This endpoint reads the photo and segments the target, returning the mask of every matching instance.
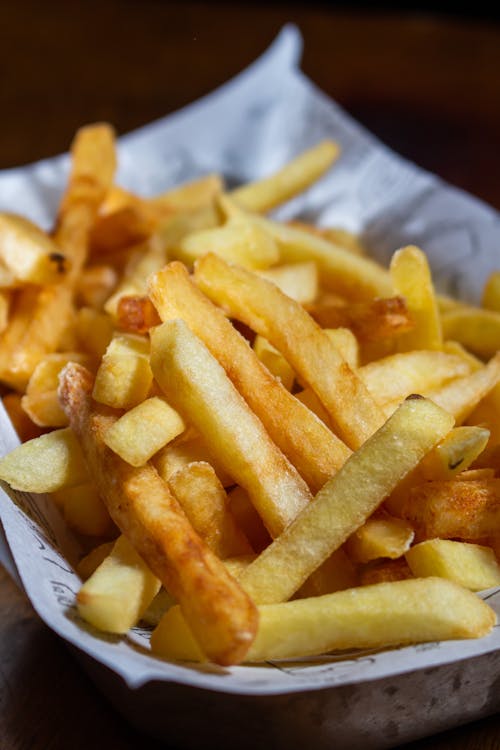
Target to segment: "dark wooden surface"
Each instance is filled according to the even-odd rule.
[[[285,21],[295,21],[303,32],[305,44],[303,69],[317,84],[395,150],[500,208],[500,27],[498,22],[413,11],[405,14],[332,9],[325,3],[280,4],[163,2],[159,0],[89,0],[85,3],[62,2],[0,2],[0,168],[18,165],[65,150],[75,129],[85,122],[107,118],[122,133],[183,106],[236,74],[266,48]],[[59,640],[45,628],[5,573],[0,569],[0,750],[66,750],[156,748],[161,746],[127,728],[83,674]],[[500,720],[494,717],[408,746],[407,750],[492,750],[500,747]]]

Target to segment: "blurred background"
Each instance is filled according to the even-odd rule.
[[[0,33],[0,169],[22,164],[66,150],[76,127],[86,122],[103,119],[111,121],[121,134],[173,111],[215,88],[247,65],[267,47],[286,21],[297,23],[304,37],[303,70],[327,93],[395,150],[500,208],[500,31],[498,6],[481,2],[469,3],[464,10],[451,3],[422,2],[416,3],[248,2],[167,2],[163,0],[88,0],[84,3],[67,1],[3,0]]]

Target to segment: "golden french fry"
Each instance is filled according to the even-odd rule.
[[[161,587],[160,581],[149,569],[126,537],[121,535],[114,544],[112,550],[81,587],[77,595],[77,606],[80,616],[99,630],[111,633],[124,634],[138,622]]]
[[[228,494],[228,506],[231,513],[234,517],[240,528],[244,529],[246,535],[252,547],[256,552],[260,552],[271,543],[271,538],[251,500],[247,492],[242,487],[236,486]]]
[[[9,322],[9,315],[11,300],[11,295],[10,291],[0,289],[0,335],[4,332]]]
[[[79,365],[71,364],[62,372],[60,393],[61,402],[80,441],[89,469],[112,518],[150,569],[179,602],[183,612],[207,656],[220,665],[237,663],[243,659],[253,639],[257,626],[257,613],[251,602],[221,563],[198,537],[166,485],[150,464],[137,468],[129,465],[107,448],[103,441],[103,435],[113,422],[113,417],[102,414],[93,406],[90,395],[93,383],[89,372]]]
[[[184,184],[157,195],[152,198],[148,199],[148,204],[153,207],[159,215],[182,212],[193,213],[212,207],[216,199],[222,192],[224,186],[222,178],[217,174],[211,174]]]
[[[301,230],[258,216],[252,216],[252,221],[269,232],[279,245],[281,263],[293,263],[313,260],[317,264],[322,283],[326,288],[330,289],[352,301],[366,301],[376,297],[389,297],[393,294],[392,285],[388,271],[373,260],[353,253],[349,250],[328,240],[313,235],[309,232]]]
[[[231,218],[221,227],[194,232],[186,236],[175,251],[176,257],[190,266],[199,258],[208,252],[212,252],[225,259],[251,269],[265,269],[277,263],[279,259],[279,252],[275,241],[266,231],[257,226],[243,215]]]
[[[296,597],[301,598],[306,598],[314,596],[321,596],[354,587],[358,584],[358,577],[355,567],[345,552],[344,548],[340,548],[327,558],[323,564],[313,572],[297,592]]]
[[[98,362],[104,355],[113,335],[113,322],[109,315],[105,313],[89,307],[81,307],[76,313],[74,321],[74,329],[79,347],[86,352]]]
[[[40,426],[63,427],[68,425],[67,418],[60,406],[57,395],[59,373],[68,362],[73,361],[89,366],[89,357],[78,352],[68,352],[66,353],[54,353],[46,355],[37,365],[28,383],[25,394],[21,401],[22,408],[34,423]]]
[[[495,355],[499,348],[500,336],[500,313],[496,310],[463,307],[445,312],[441,316],[444,338],[456,340],[476,355],[486,359]]]
[[[162,268],[166,261],[166,250],[164,242],[155,234],[146,243],[138,246],[127,264],[120,282],[115,290],[105,303],[104,308],[106,312],[116,319],[118,306],[121,298],[125,296],[136,295],[140,296],[146,294],[148,276]]]
[[[130,296],[121,296],[118,302],[116,314],[117,321],[116,322],[118,329],[126,333],[145,334],[153,327],[160,324],[161,321],[155,308],[149,297],[145,296],[132,295]]]
[[[349,328],[338,327],[333,329],[325,328],[324,331],[332,342],[343,358],[354,371],[359,367],[360,354],[359,345],[356,337]]]
[[[271,176],[245,185],[232,191],[232,198],[239,204],[250,211],[265,212],[288,200],[308,187],[326,172],[337,158],[340,152],[338,145],[332,141],[326,140],[305,151]]]
[[[0,213],[0,270],[12,279],[8,286],[15,286],[27,284],[49,284],[62,280],[67,270],[67,263],[66,259],[55,242],[35,224],[23,217],[7,213]]]
[[[244,534],[237,524],[227,505],[227,499],[226,494],[212,467],[206,462],[196,462],[188,465],[174,474],[170,479],[169,486],[196,531],[214,553],[222,559],[253,553],[252,549]]]
[[[90,243],[92,250],[95,254],[107,253],[122,248],[126,248],[144,241],[155,231],[159,219],[145,201],[136,201],[132,204],[123,206],[112,212],[99,216],[92,228],[90,236]]]
[[[490,393],[500,380],[500,352],[498,352],[484,367],[466,376],[454,380],[438,388],[425,391],[424,395],[432,400],[453,415],[457,423],[463,422],[472,412],[482,399]]]
[[[274,285],[241,268],[227,264],[219,257],[209,254],[198,261],[195,271],[195,281],[204,293],[266,339],[282,353],[300,378],[312,388],[328,412],[338,435],[350,448],[357,448],[384,423],[384,416],[362,382],[337,351],[328,337],[299,304],[287,297]]]
[[[153,331],[151,339],[151,365],[156,380],[168,399],[179,412],[204,435],[213,453],[235,480],[246,489],[270,533],[275,537],[294,519],[299,511],[312,499],[304,481],[271,440],[258,419],[235,388],[220,365],[182,320],[173,320],[164,323]]]
[[[356,451],[337,474],[327,482],[314,499],[285,530],[239,577],[242,585],[257,604],[286,601],[319,565],[365,522],[397,484],[452,427],[453,419],[447,412],[426,399],[415,397],[406,400],[386,423]]]
[[[92,397],[99,402],[118,409],[129,409],[139,404],[148,396],[153,380],[153,376],[149,362],[149,343],[147,339],[138,336],[126,335],[120,335],[113,338],[106,349],[96,376]]]
[[[110,553],[114,545],[114,541],[109,541],[101,544],[94,548],[79,561],[76,567],[76,570],[81,579],[84,581],[88,579]]]
[[[378,512],[368,519],[345,543],[345,549],[350,559],[357,563],[366,563],[379,558],[385,558],[396,559],[402,556],[409,548],[414,538],[414,531],[410,524],[402,519],[391,516],[384,512]]]
[[[284,293],[301,304],[313,303],[318,294],[319,287],[319,283],[317,267],[314,262],[309,261],[301,263],[280,265],[275,267],[257,271],[259,275],[275,284]]]
[[[417,577],[437,576],[452,581],[474,591],[478,591],[500,585],[500,566],[497,561],[494,552],[491,548],[479,545],[442,539],[433,539],[416,544],[406,552],[405,556],[412,572]]]
[[[95,486],[91,482],[71,487],[66,487],[52,494],[55,501],[62,509],[64,519],[70,528],[85,536],[106,537],[113,531],[113,525],[108,512],[99,495]]]
[[[80,449],[79,443],[74,434],[69,428],[63,428],[40,436],[22,444],[0,459],[0,478],[9,484],[13,489],[27,492],[42,493],[50,493],[65,487],[69,487],[81,484],[89,480],[86,465]]]
[[[188,438],[182,437],[168,444],[153,457],[153,464],[164,481],[168,482],[172,476],[192,463],[201,461],[208,463],[213,467],[218,479],[225,488],[234,485],[234,480],[213,456],[208,445],[201,435],[195,435]]]
[[[380,404],[387,404],[393,401],[400,402],[409,395],[413,393],[428,393],[431,389],[439,387],[456,378],[469,375],[471,371],[469,364],[459,356],[439,351],[423,350],[416,350],[392,355],[364,365],[358,370],[358,374],[372,395]]]
[[[118,283],[118,275],[115,269],[109,265],[102,264],[83,268],[80,276],[77,281],[76,292],[77,303],[85,307],[91,307],[97,310],[101,310],[104,304]]]
[[[255,640],[246,657],[246,662],[257,662],[320,654],[335,650],[366,648],[370,649],[430,641],[482,637],[490,632],[497,620],[494,610],[476,595],[453,582],[438,578],[427,578],[387,582],[337,592],[324,596],[259,607],[259,629]],[[178,608],[174,607],[168,611],[152,635],[151,644],[153,652],[165,658],[200,661],[203,657]]]
[[[293,370],[285,359],[264,337],[257,335],[255,339],[252,347],[259,360],[269,371],[273,376],[277,378],[288,391],[292,391],[295,377]]]
[[[385,582],[405,580],[413,577],[405,558],[401,557],[396,559],[381,559],[375,560],[362,567],[359,574],[359,581],[360,585],[365,586]]]
[[[346,446],[324,425],[277,382],[259,362],[248,345],[221,312],[191,283],[183,266],[178,263],[171,263],[150,279],[150,295],[163,320],[182,318],[219,361],[234,384],[263,424],[272,439],[314,491],[319,489],[324,483],[344,462],[350,453]]]
[[[423,349],[438,350],[442,348],[443,339],[437,301],[432,281],[430,270],[426,256],[420,249],[414,246],[408,246],[397,251],[393,255],[390,266],[390,271],[395,293],[404,297],[415,326],[412,330],[401,336],[398,340],[397,346],[400,351],[406,351],[414,349]]]
[[[21,442],[25,442],[34,438],[38,437],[43,433],[43,429],[41,428],[32,421],[21,406],[22,396],[17,393],[12,392],[6,394],[2,400],[3,405],[16,432]]]
[[[149,459],[169,442],[179,435],[185,430],[186,426],[180,415],[163,399],[155,396],[145,400],[128,411],[115,422],[104,435],[105,444],[131,465],[136,467],[144,465]]]
[[[409,313],[408,307],[404,298],[396,296],[349,304],[335,300],[321,298],[316,302],[306,305],[306,309],[322,328],[335,328],[344,327],[350,329],[362,343],[368,343],[393,339],[412,329],[414,325]]]
[[[461,481],[459,475],[456,479],[445,481],[432,481],[416,486],[410,490],[400,512],[414,527],[419,540],[436,538],[472,541],[481,540],[500,532],[500,478],[471,481]]]

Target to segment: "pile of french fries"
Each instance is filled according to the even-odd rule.
[[[139,197],[115,185],[115,140],[111,127],[99,123],[79,130],[72,145],[72,168],[53,232],[46,233],[20,215],[0,214],[0,375],[3,403],[23,443],[0,460],[0,478],[15,490],[51,494],[67,523],[85,544],[86,553],[77,566],[83,582],[76,601],[80,617],[98,630],[122,635],[144,620],[152,626],[151,650],[167,659],[210,660],[222,665],[313,655],[341,649],[386,647],[423,641],[485,636],[495,624],[495,612],[474,592],[500,585],[500,273],[490,276],[481,309],[436,294],[425,253],[413,245],[396,250],[387,270],[368,257],[360,239],[339,228],[318,228],[300,222],[278,223],[266,214],[305,189],[331,167],[340,152],[335,142],[321,142],[269,177],[228,192],[219,176],[210,175],[152,198]]]

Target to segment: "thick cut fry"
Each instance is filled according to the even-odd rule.
[[[243,207],[251,211],[260,212],[265,212],[288,200],[308,187],[326,172],[338,157],[340,150],[337,144],[332,141],[326,140],[307,150],[291,161],[287,165],[271,176],[245,185],[232,191],[232,198]]]
[[[500,381],[500,352],[498,352],[483,368],[461,378],[457,378],[450,383],[433,390],[426,391],[424,395],[432,400],[453,415],[458,424],[462,423],[472,412],[478,404]]]
[[[445,539],[481,540],[499,533],[500,529],[500,479],[490,479],[474,481],[461,481],[458,476],[456,480],[429,482],[413,488],[408,494],[407,499],[401,510],[402,516],[410,521],[416,530],[417,538],[421,540],[439,537]]]
[[[251,269],[265,269],[277,263],[279,259],[279,251],[273,238],[262,229],[243,217],[230,218],[228,222],[221,227],[194,232],[186,236],[182,241],[176,251],[177,257],[189,265],[208,252],[212,252],[225,259]]]
[[[87,580],[95,571],[104,560],[110,553],[115,543],[111,541],[109,542],[105,542],[95,547],[79,561],[76,567],[76,570],[78,574],[83,581]]]
[[[481,637],[488,634],[496,623],[495,611],[473,593],[452,582],[437,578],[426,578],[374,584],[318,597],[259,607],[259,629],[255,640],[246,657],[247,662],[257,662],[320,654],[335,650],[380,648],[420,642]],[[203,657],[178,607],[168,611],[152,635],[151,644],[153,652],[165,658],[200,661]]]
[[[271,543],[271,538],[263,523],[261,518],[252,503],[247,492],[241,487],[237,486],[228,493],[228,504],[230,512],[235,518],[240,528],[244,529],[246,535],[252,547],[256,552],[260,552]]]
[[[97,373],[92,397],[99,402],[115,408],[130,409],[143,401],[149,393],[153,380],[153,376],[149,362],[149,343],[147,339],[131,335],[127,336],[123,335],[113,338],[106,350]]]
[[[319,227],[315,225],[295,220],[287,222],[289,226],[293,227],[300,230],[307,231],[331,242],[335,245],[340,246],[358,255],[366,255],[367,251],[359,235],[343,228],[337,227]]]
[[[400,557],[409,549],[414,537],[414,531],[409,523],[401,519],[393,517],[384,512],[378,512],[366,521],[346,542],[345,549],[351,560],[357,563],[366,563],[379,558],[386,558],[395,559]]]
[[[482,452],[488,440],[488,430],[480,427],[455,427],[426,455],[414,470],[407,475],[386,500],[385,504],[389,511],[399,517],[401,516],[401,509],[405,506],[410,490],[426,481],[435,481],[451,479],[470,466]]]
[[[470,374],[471,370],[467,362],[462,358],[458,356],[439,351],[422,351],[417,350],[392,355],[365,365],[359,369],[358,374],[374,397],[379,403],[384,404],[394,401],[401,401],[412,393],[424,393],[434,388],[439,387],[458,377],[463,377]]]
[[[325,332],[343,358],[353,370],[359,368],[359,361],[360,357],[359,346],[357,339],[350,329],[341,327],[333,329],[328,328],[324,329]]]
[[[234,480],[214,457],[208,445],[201,435],[196,435],[189,438],[182,438],[167,445],[156,454],[153,459],[153,464],[164,481],[168,482],[175,473],[182,470],[191,463],[196,462],[204,462],[208,463],[213,467],[218,479],[225,488],[234,485]]]
[[[301,304],[312,303],[318,295],[319,283],[317,267],[314,262],[305,262],[301,263],[283,265],[258,271],[259,275],[275,284],[284,293]]]
[[[78,485],[88,481],[88,474],[78,441],[72,431],[68,428],[64,428],[40,436],[24,443],[0,459],[0,478],[9,484],[13,489],[28,492],[40,493],[53,492],[62,488]]]
[[[415,326],[412,330],[398,338],[398,347],[401,352],[416,349],[441,350],[443,339],[437,301],[426,256],[420,249],[414,246],[407,246],[393,254],[390,266],[390,271],[395,293],[404,297]]]
[[[113,336],[113,322],[109,315],[105,313],[89,307],[82,307],[77,312],[74,321],[74,329],[79,347],[86,352],[98,362],[104,354]]]
[[[4,332],[9,322],[9,316],[11,300],[11,294],[9,291],[0,289],[0,335]]]
[[[397,484],[452,427],[453,419],[446,412],[427,400],[417,397],[406,400],[389,420],[348,460],[344,466],[319,492],[312,503],[305,508],[296,519],[259,557],[240,577],[241,583],[256,603],[271,603],[287,600],[319,565],[365,522]]]
[[[255,339],[252,347],[257,357],[273,376],[279,379],[283,386],[289,391],[291,391],[294,383],[295,375],[293,370],[285,359],[264,337],[257,335]]]
[[[126,248],[144,241],[155,231],[158,219],[153,210],[144,202],[137,201],[133,204],[120,207],[114,211],[98,217],[92,229],[90,237],[90,244],[93,252],[97,254],[110,252],[122,248]]]
[[[210,659],[221,664],[237,663],[243,659],[253,639],[257,626],[257,614],[254,606],[225,568],[195,533],[177,502],[152,466],[132,467],[107,448],[103,441],[103,435],[115,419],[100,412],[93,407],[91,399],[92,377],[82,366],[71,364],[63,372],[60,392],[61,402],[80,441],[90,471],[112,518],[151,570],[178,601],[203,650]]]
[[[19,391],[24,390],[38,362],[47,354],[54,351],[58,348],[66,323],[72,312],[71,289],[65,284],[61,283],[40,288],[30,286],[19,291],[14,297],[9,316],[9,324],[0,338],[0,380]]]
[[[388,271],[373,260],[355,254],[341,246],[301,230],[261,217],[253,216],[252,220],[269,232],[277,242],[280,250],[280,259],[282,263],[293,263],[307,261],[315,261],[318,267],[322,283],[326,287],[354,302],[370,300],[374,297],[389,297],[393,294],[392,285]]]
[[[150,279],[150,295],[163,320],[182,318],[218,360],[235,386],[261,421],[272,439],[314,491],[320,488],[331,475],[344,463],[350,452],[342,442],[304,406],[297,401],[260,363],[247,343],[226,318],[223,313],[210,302],[189,279],[185,269],[180,263],[172,263]],[[231,475],[231,467],[226,469]]]
[[[26,392],[21,401],[22,407],[34,423],[40,426],[63,427],[68,425],[67,418],[60,406],[57,395],[59,373],[68,362],[74,361],[88,366],[89,362],[89,357],[78,352],[69,352],[67,353],[55,353],[47,355],[39,362],[34,371],[27,386]]]
[[[402,297],[388,297],[350,304],[341,303],[334,301],[321,299],[305,307],[322,328],[333,328],[344,327],[350,329],[361,342],[370,342],[394,339],[413,328],[414,324],[410,316],[406,302]]]
[[[315,570],[297,592],[296,597],[301,598],[305,598],[313,596],[321,596],[354,587],[358,584],[356,568],[346,554],[343,548],[339,548],[318,568]]]
[[[480,545],[440,539],[432,539],[413,546],[405,555],[407,561],[413,574],[418,577],[436,576],[450,580],[474,591],[479,591],[500,585],[500,567],[492,549]]]
[[[28,283],[41,285],[61,281],[67,269],[66,259],[54,241],[38,227],[27,219],[13,214],[0,213],[0,270],[11,278],[11,283],[7,286],[15,286]]]
[[[149,297],[145,296],[131,295],[133,296],[123,296],[119,298],[116,315],[116,320],[117,328],[128,333],[142,334],[146,333],[153,327],[160,324],[161,321],[156,310]]]
[[[210,549],[221,559],[252,553],[252,549],[244,534],[238,526],[228,507],[226,494],[213,469],[209,464],[202,462],[190,464],[176,473],[170,478],[169,485],[194,528]]]
[[[475,354],[486,359],[493,356],[499,348],[500,336],[500,312],[493,310],[483,310],[476,308],[461,307],[442,314],[443,335],[447,339],[453,339],[464,345],[468,349]]]
[[[81,587],[77,596],[77,606],[80,616],[99,630],[117,634],[124,634],[138,622],[159,590],[161,584],[158,578],[152,573],[125,536],[120,535],[109,554]]]
[[[235,388],[220,365],[182,320],[172,320],[164,323],[153,331],[151,342],[151,364],[155,378],[168,399],[181,414],[202,433],[214,454],[236,481],[246,489],[270,533],[274,536],[280,534],[312,498],[304,481],[271,440],[258,419]]]
[[[115,422],[105,434],[104,441],[108,447],[133,466],[142,466],[159,450],[185,430],[186,426],[180,415],[163,399],[153,397],[142,402],[127,412]]]
[[[365,586],[385,582],[405,580],[413,577],[410,569],[404,557],[396,559],[383,559],[375,560],[362,567],[359,574],[359,584]]]
[[[193,213],[213,206],[216,198],[221,194],[224,187],[223,179],[217,174],[210,174],[193,181],[186,183],[148,199],[148,204],[153,207],[160,215],[172,213],[184,212]]]
[[[328,412],[339,436],[351,448],[356,449],[383,424],[384,416],[362,382],[337,351],[329,338],[299,304],[287,297],[274,285],[241,268],[229,265],[215,255],[207,255],[196,264],[195,277],[197,284],[212,300],[227,309],[231,315],[242,321],[268,340],[280,351],[303,381],[310,385]]]

